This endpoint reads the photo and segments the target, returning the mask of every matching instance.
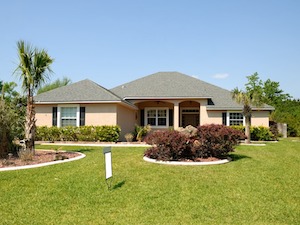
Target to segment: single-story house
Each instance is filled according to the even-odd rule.
[[[123,140],[125,134],[133,131],[136,124],[142,126],[150,124],[152,129],[167,129],[171,127],[175,129],[189,125],[197,126],[207,124],[244,125],[245,120],[242,114],[242,105],[238,104],[232,99],[230,91],[224,89],[184,74],[176,72],[158,72],[116,87],[109,90],[87,79],[34,96],[36,111],[37,126],[58,126],[109,125],[118,125],[122,128],[120,139]],[[251,125],[269,127],[269,114],[274,108],[265,104],[263,107],[253,109],[251,121]]]

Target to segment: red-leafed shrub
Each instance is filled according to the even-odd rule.
[[[199,126],[195,135],[191,136],[186,134],[185,132],[173,131],[156,131],[151,133],[145,138],[145,142],[153,146],[145,151],[145,156],[150,158],[160,160],[166,161],[191,160],[196,160],[199,158],[207,158],[209,157],[222,158],[227,156],[229,152],[232,152],[234,147],[238,144],[241,139],[245,139],[245,135],[242,131],[236,130],[224,125],[216,125],[212,124],[210,125]]]
[[[177,131],[165,130],[167,131],[156,131],[151,133],[146,137],[144,141],[148,144],[154,146],[145,151],[145,156],[155,159],[159,160],[170,161],[176,161],[182,159],[187,159],[192,157],[191,148],[191,144],[187,136]]]
[[[197,140],[197,144],[193,144],[192,150],[196,157],[205,158],[210,157],[214,157],[221,158],[227,156],[228,153],[233,151],[234,146],[238,144],[241,139],[245,139],[245,135],[242,131],[236,130],[224,125],[219,125],[211,124],[209,125],[199,126],[197,134],[194,139]]]

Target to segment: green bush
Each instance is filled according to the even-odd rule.
[[[135,129],[133,133],[134,137],[135,140],[138,141],[142,141],[151,130],[151,126],[149,125],[143,126],[135,125]]]
[[[276,140],[276,136],[271,132],[270,128],[262,126],[251,126],[250,128],[251,140],[256,141],[267,141]],[[243,126],[230,126],[234,129],[245,132],[245,127]]]
[[[96,141],[113,142],[117,142],[119,138],[121,130],[119,126],[110,126],[107,125],[103,126],[94,126],[97,137],[96,135]]]
[[[37,127],[36,136],[36,140],[45,141],[91,141],[112,142],[116,142],[118,141],[121,130],[119,126],[87,126],[75,127],[71,126],[58,128],[59,127],[52,127],[43,126]]]
[[[251,140],[260,141],[269,141],[274,140],[274,136],[270,130],[269,128],[261,126],[257,126],[259,127],[251,127],[250,131],[251,133]]]

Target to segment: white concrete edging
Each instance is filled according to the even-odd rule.
[[[82,146],[99,147],[150,147],[152,146],[147,144],[141,143],[136,143],[138,144],[132,143],[128,143],[124,142],[126,143],[42,143],[39,145],[51,145],[68,146]]]
[[[148,162],[153,163],[159,164],[172,165],[190,165],[194,166],[207,165],[216,165],[223,164],[227,163],[231,161],[231,158],[229,157],[226,159],[219,160],[215,161],[203,162],[191,162],[173,161],[161,161],[149,158],[149,157],[144,156],[143,159]]]
[[[0,172],[3,171],[8,171],[17,170],[26,169],[42,167],[56,164],[65,163],[78,160],[83,158],[87,156],[86,155],[82,153],[78,152],[75,153],[81,154],[79,156],[68,159],[54,161],[43,163],[31,165],[19,166],[14,167],[10,167],[0,168]]]

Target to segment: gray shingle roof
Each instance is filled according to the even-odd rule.
[[[36,103],[45,103],[49,102],[53,103],[72,102],[76,103],[77,102],[94,102],[111,101],[115,101],[119,102],[123,100],[122,99],[110,91],[90,80],[86,79],[75,83],[45,92],[35,96],[34,99]]]
[[[213,101],[214,105],[207,106],[208,109],[217,110],[217,109],[224,110],[241,110],[243,106],[238,104],[231,98],[231,92],[227,90],[208,83],[187,75],[181,73],[175,72],[158,72],[150,75],[116,87],[110,90],[124,99],[128,100],[132,99],[169,98],[197,98],[201,99],[205,98],[209,98]],[[265,106],[264,109],[272,110],[274,108],[269,106]]]
[[[62,87],[35,96],[34,99],[37,104],[58,103],[72,103],[95,102],[122,102],[133,107],[129,100],[148,99],[182,99],[186,98],[203,99],[211,99],[214,104],[212,105],[208,105],[207,108],[213,110],[242,110],[242,105],[237,104],[231,97],[231,92],[227,90],[208,83],[184,74],[176,72],[158,72],[119,86],[109,90],[87,79]],[[265,105],[262,109],[266,110],[273,110],[273,107]]]

